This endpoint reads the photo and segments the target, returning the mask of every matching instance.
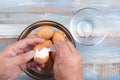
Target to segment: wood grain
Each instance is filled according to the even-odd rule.
[[[120,70],[120,64],[86,64],[82,67],[85,67],[83,68],[85,73],[84,75],[88,77],[88,79],[102,80],[119,80]]]
[[[18,40],[14,38],[1,38],[0,41],[0,52],[1,52],[8,46],[16,42]]]
[[[119,28],[120,22],[120,15],[119,17],[120,11],[120,1],[118,0],[108,0],[104,1],[104,0],[99,1],[95,0],[65,0],[67,1],[61,0],[62,1],[54,0],[46,0],[48,1],[40,0],[19,0],[21,1],[16,0],[10,1],[12,0],[6,0],[4,1],[0,1],[1,4],[2,2],[2,5],[0,5],[0,37],[4,37],[3,38],[7,37],[14,38],[14,37],[17,38],[17,37],[21,32],[23,30],[29,25],[37,21],[42,20],[51,20],[59,22],[64,25],[69,29],[70,21],[74,13],[78,11],[79,9],[87,7],[91,7],[96,8],[102,11],[104,14],[106,18],[107,25],[106,27],[108,31],[108,33],[107,37],[120,37],[120,32]],[[5,29],[10,29],[11,27],[11,30],[7,30]]]
[[[22,31],[29,25],[37,21],[42,20],[52,20],[58,22],[62,24],[67,28],[69,29],[70,23],[70,21],[74,14],[79,10],[86,7],[92,7],[101,10],[106,18],[107,24],[106,29],[108,30],[108,34],[106,39],[103,42],[96,46],[83,46],[78,43],[76,43],[79,51],[82,57],[83,57],[84,63],[83,68],[84,66],[84,72],[85,80],[110,80],[119,80],[120,78],[118,77],[120,74],[120,58],[119,54],[120,50],[120,43],[119,45],[120,37],[120,11],[120,0],[0,0],[0,51],[1,53],[4,49],[6,47],[12,44],[17,41],[17,39]],[[116,77],[114,79],[114,76],[118,76]]]

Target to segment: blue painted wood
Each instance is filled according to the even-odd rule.
[[[86,7],[93,7],[98,9],[102,11],[107,19],[107,27],[108,33],[107,37],[103,42],[96,46],[83,46],[77,43],[77,47],[79,51],[83,58],[84,62],[84,72],[85,80],[120,80],[120,55],[120,43],[119,45],[120,37],[120,26],[119,28],[120,22],[120,0],[0,0],[0,51],[1,51],[7,46],[15,42],[18,37],[23,30],[29,25],[37,21],[42,20],[51,20],[56,21],[62,24],[68,28],[69,30],[70,21],[74,13],[80,9]],[[28,80],[26,79],[33,80],[31,78],[24,74],[20,76],[21,77],[17,80]]]

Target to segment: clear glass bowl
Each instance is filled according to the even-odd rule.
[[[106,25],[105,18],[101,11],[98,10],[94,8],[84,8],[75,13],[72,19],[71,20],[70,25],[70,29],[71,33],[76,41],[81,44],[87,46],[91,46],[99,44],[102,40],[103,42],[103,40],[107,34]]]

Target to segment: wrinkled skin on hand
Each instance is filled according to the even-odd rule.
[[[56,53],[54,67],[54,75],[56,80],[83,80],[82,65],[82,59],[79,53],[76,49],[71,42],[62,42],[58,41],[56,42],[55,43]]]
[[[37,44],[41,43],[45,40],[41,39],[35,38],[37,39],[25,39],[15,43],[15,44],[12,45],[4,49],[4,50],[0,55],[0,80],[15,80],[20,76],[21,72],[28,68],[32,68],[32,67],[40,71],[41,69],[42,66],[43,68],[43,65],[39,65],[37,64],[33,61],[32,60],[33,56],[34,56],[32,51],[36,43]]]

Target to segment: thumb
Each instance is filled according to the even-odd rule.
[[[12,58],[12,63],[15,65],[20,65],[26,63],[32,59],[34,55],[33,56],[33,51],[29,51],[29,52],[16,56]]]

